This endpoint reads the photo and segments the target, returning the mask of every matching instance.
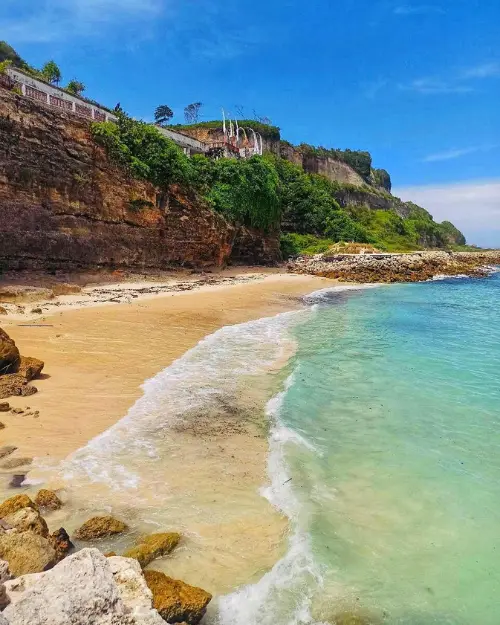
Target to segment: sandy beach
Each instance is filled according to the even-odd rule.
[[[10,398],[11,406],[30,410],[25,414],[2,413],[2,420],[7,427],[1,431],[1,445],[14,445],[19,448],[11,457],[34,457],[36,465],[62,460],[122,418],[142,393],[141,384],[168,366],[207,335],[224,326],[269,316],[301,307],[300,296],[334,284],[331,279],[271,272],[248,278],[243,282],[200,286],[193,290],[138,296],[127,304],[111,303],[80,306],[67,302],[64,309],[53,307],[54,312],[33,319],[4,317],[2,327],[14,338],[22,353],[45,360],[44,377],[34,383],[40,391],[35,396]],[[153,531],[158,524],[182,531],[187,537],[173,557],[161,561],[161,569],[171,574],[219,593],[256,579],[274,564],[282,552],[287,523],[257,491],[266,481],[267,437],[254,424],[240,428],[229,411],[226,419],[210,421],[208,415],[199,431],[179,429],[168,436],[168,458],[162,459],[161,470],[168,482],[168,511],[160,496],[163,484],[154,487],[145,483],[139,496],[125,506],[119,495],[104,490],[100,500],[97,486],[82,483],[65,485],[67,506],[53,516],[52,524],[72,530],[92,513],[112,510],[130,518],[137,529]],[[248,406],[269,396],[270,390],[257,384],[243,399]],[[150,475],[153,481],[158,479],[158,467],[152,466]],[[11,476],[11,471],[4,474],[4,490]],[[97,511],[95,501],[104,501],[106,505]]]

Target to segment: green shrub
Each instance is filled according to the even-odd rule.
[[[314,235],[306,235],[295,233],[283,233],[280,238],[280,246],[282,255],[284,259],[299,255],[312,255],[326,252],[333,243],[331,239],[318,237]]]

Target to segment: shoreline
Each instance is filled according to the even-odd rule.
[[[27,479],[55,475],[50,468],[120,421],[137,401],[145,398],[145,384],[218,329],[303,308],[299,298],[314,291],[338,285],[333,280],[275,273],[254,280],[150,297],[139,297],[129,304],[97,305],[46,315],[47,325],[18,324],[13,318],[2,324],[24,354],[36,356],[45,361],[44,378],[33,382],[40,392],[30,397],[9,397],[11,406],[40,412],[38,418],[25,414],[3,413],[2,445],[14,445],[19,448],[9,458],[34,457],[41,466],[48,465],[48,471],[20,467],[12,471],[2,470],[5,498],[21,490],[6,487],[12,474],[29,473]],[[47,519],[50,525],[63,526],[70,532],[87,517],[116,510],[133,519],[136,530],[147,532],[169,529],[185,533],[185,543],[169,558],[157,563],[165,573],[220,594],[257,579],[282,556],[288,522],[259,492],[267,481],[268,440],[262,427],[250,419],[248,428],[233,428],[241,411],[255,414],[271,396],[273,382],[290,355],[284,354],[268,375],[254,378],[251,385],[242,384],[241,402],[229,405],[227,415],[214,411],[213,416],[219,427],[214,427],[209,413],[204,415],[199,427],[177,430],[168,436],[169,461],[162,463],[161,472],[168,481],[168,496],[163,500],[147,490],[141,490],[139,500],[125,505],[98,485],[78,481],[60,493],[67,499],[62,511]],[[154,516],[154,506],[168,507],[166,515]],[[147,468],[153,477],[158,469],[152,465]],[[57,479],[44,485],[58,488]],[[41,486],[33,484],[26,493]]]

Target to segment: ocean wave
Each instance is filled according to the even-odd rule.
[[[74,483],[78,480],[103,483],[115,490],[137,488],[141,479],[139,474],[129,468],[131,457],[156,459],[158,455],[157,441],[162,438],[171,426],[183,418],[212,405],[237,392],[238,379],[243,375],[256,375],[264,372],[287,353],[287,328],[308,311],[291,311],[271,317],[236,325],[226,326],[206,337],[168,367],[142,385],[143,395],[120,421],[71,455],[59,465],[59,472],[67,482]],[[120,453],[127,455],[127,468],[119,459]]]
[[[247,585],[219,599],[216,621],[219,625],[306,625],[314,622],[310,609],[314,594],[323,583],[322,573],[313,556],[310,538],[300,502],[294,493],[285,458],[286,446],[290,444],[302,445],[309,449],[315,449],[304,438],[283,424],[280,414],[286,392],[293,382],[293,373],[287,380],[284,390],[269,401],[266,408],[266,413],[272,425],[269,438],[268,474],[270,479],[270,485],[262,488],[260,492],[277,509],[288,517],[292,526],[292,530],[286,555],[275,564],[273,568],[254,584]]]

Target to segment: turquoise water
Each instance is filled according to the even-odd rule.
[[[285,457],[299,510],[296,528],[310,535],[310,550],[321,579],[313,593],[311,611],[312,621],[332,621],[343,612],[352,612],[371,621],[396,625],[450,624],[499,625],[500,613],[500,277],[497,273],[487,280],[455,279],[323,295],[310,319],[293,330],[299,346],[292,366],[293,374],[279,410],[281,425],[300,435],[306,444],[286,444]]]

